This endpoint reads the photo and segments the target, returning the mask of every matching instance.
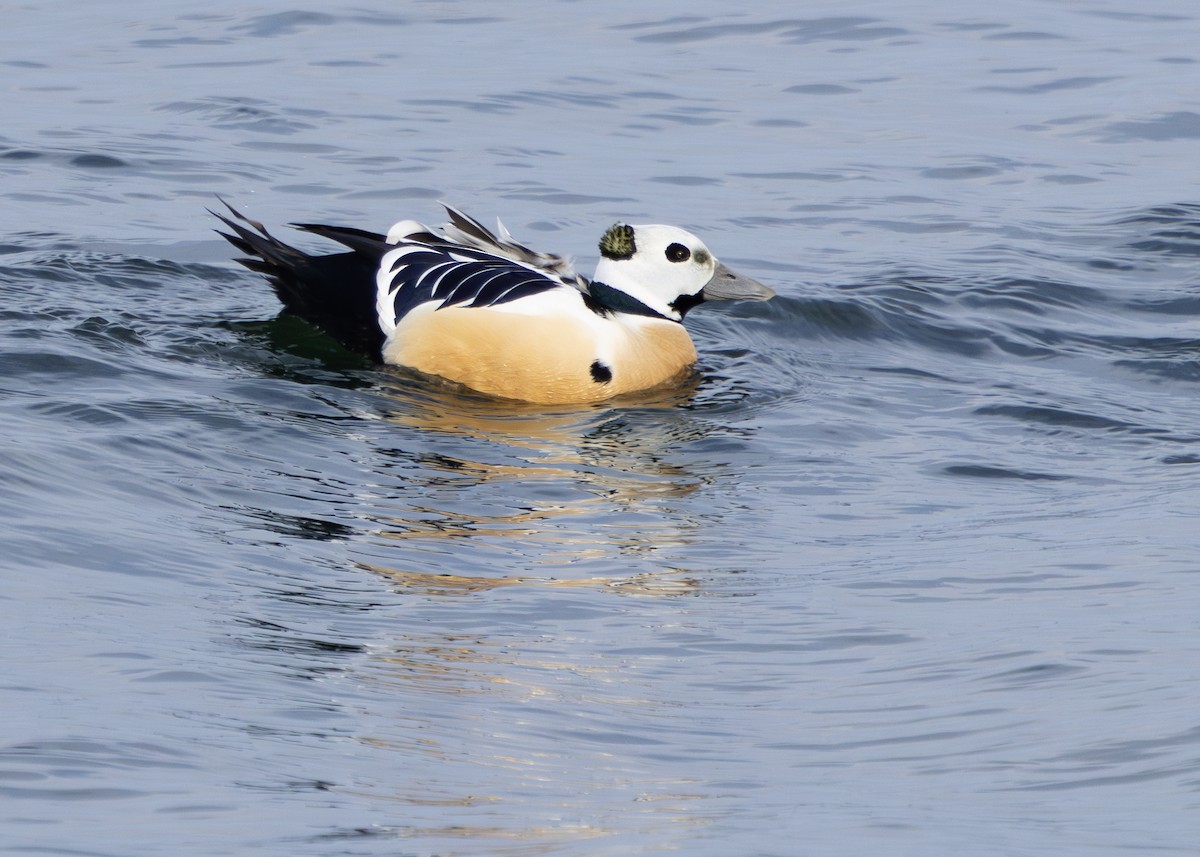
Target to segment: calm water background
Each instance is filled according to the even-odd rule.
[[[1200,201],[1200,10],[1174,0],[687,3],[473,2],[327,3],[306,7],[135,0],[118,4],[17,1],[0,6],[0,431],[0,625],[0,852],[66,855],[895,855],[1196,854],[1200,835]],[[678,223],[699,232],[722,258],[780,291],[773,303],[698,309],[691,323],[704,363],[694,390],[600,407],[540,411],[445,394],[378,369],[278,313],[271,292],[210,231],[216,193],[283,234],[292,219],[382,228],[405,216],[437,222],[442,198],[592,269],[597,235],[614,220]]]

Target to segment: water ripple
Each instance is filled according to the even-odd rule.
[[[630,4],[487,7],[479,3],[275,10],[137,2],[120,16],[85,3],[56,18],[36,3],[7,8],[0,245],[0,514],[4,515],[5,743],[0,749],[1,825],[21,853],[479,853],[518,855],[761,854],[816,852],[1100,855],[1195,850],[1195,473],[1200,375],[1199,208],[1184,176],[1199,120],[1179,88],[1198,60],[1189,10],[1116,4],[862,8],[827,5],[781,14],[701,2],[676,15]],[[442,198],[592,265],[597,234],[615,220],[680,223],[780,294],[768,304],[700,306],[687,320],[702,360],[691,381],[673,392],[552,411],[486,401],[380,367],[293,318],[210,230],[215,192],[267,223],[319,220],[381,230],[402,216],[434,220]]]

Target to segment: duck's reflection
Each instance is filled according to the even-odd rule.
[[[358,563],[361,567],[393,582],[398,589],[419,591],[425,594],[437,596],[457,596],[514,585],[536,585],[558,587],[606,587],[618,593],[663,596],[687,594],[695,590],[698,582],[684,570],[672,570],[620,575],[602,575],[590,577],[557,577],[532,575],[510,575],[476,576],[397,569],[366,563]]]
[[[378,449],[384,479],[373,515],[381,550],[362,565],[408,589],[457,595],[512,584],[595,585],[659,594],[679,591],[685,576],[677,568],[649,572],[637,558],[662,557],[691,543],[702,523],[680,503],[715,477],[714,471],[688,465],[673,453],[712,430],[695,413],[682,409],[694,386],[603,405],[554,408],[500,402],[425,386],[413,387],[400,378],[386,390],[396,445]]]
[[[662,726],[662,712],[680,707],[681,701],[664,697],[654,681],[629,666],[628,657],[608,657],[591,644],[580,649],[576,635],[552,639],[532,628],[526,635],[399,633],[373,647],[369,658],[356,667],[352,680],[371,697],[390,700],[379,730],[355,737],[374,752],[397,757],[403,776],[362,788],[360,795],[397,803],[407,823],[392,832],[398,837],[430,840],[466,838],[526,842],[531,855],[560,842],[629,833],[652,835],[710,822],[713,812],[705,786],[678,752],[674,730]]]
[[[320,716],[305,765],[321,772],[322,803],[331,790],[356,799],[373,824],[334,830],[314,838],[319,848],[385,850],[392,845],[348,840],[396,839],[394,851],[459,854],[464,848],[513,857],[583,852],[588,840],[620,836],[655,851],[677,850],[681,833],[716,818],[726,787],[710,788],[700,755],[718,733],[689,714],[694,688],[680,676],[689,645],[661,632],[682,627],[693,599],[667,598],[701,591],[693,565],[716,547],[705,527],[728,512],[706,499],[710,482],[730,479],[727,444],[739,429],[692,406],[698,377],[681,389],[574,408],[502,403],[364,369],[338,429],[363,430],[306,472],[303,501],[258,515],[255,522],[310,547],[340,572],[348,549],[358,567],[384,581],[390,597],[381,597],[373,577],[312,575],[303,561],[252,604],[265,608],[238,629],[256,657],[272,658],[284,672],[308,679],[316,691],[310,711],[287,710],[253,729],[292,736],[299,716]],[[383,411],[384,426],[361,418],[364,386],[370,415]],[[280,707],[272,694],[264,710]]]

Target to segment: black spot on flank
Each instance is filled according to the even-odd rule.
[[[607,366],[598,360],[594,360],[590,366],[590,373],[594,382],[602,384],[612,381],[612,370]]]

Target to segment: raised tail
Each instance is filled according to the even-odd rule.
[[[376,308],[376,274],[382,255],[389,247],[382,236],[350,229],[356,239],[350,252],[321,255],[310,255],[279,240],[270,234],[262,224],[246,217],[222,199],[232,217],[210,210],[232,232],[216,231],[246,256],[234,260],[253,271],[265,275],[286,310],[320,328],[349,348],[367,352],[378,358],[384,339]],[[336,227],[303,227],[338,240]]]

